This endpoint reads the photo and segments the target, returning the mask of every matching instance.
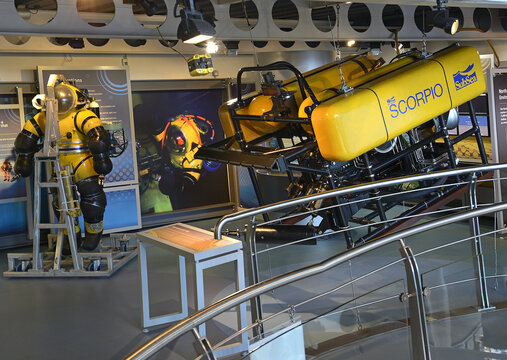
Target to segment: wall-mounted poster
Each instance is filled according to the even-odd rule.
[[[1,172],[0,181],[0,200],[22,198],[26,198],[26,186],[25,181],[14,181],[14,165],[16,158],[14,147],[14,142],[21,128],[21,121],[19,111],[18,109],[0,109],[0,168]]]
[[[27,229],[26,206],[27,192],[25,179],[15,179],[14,174],[14,165],[16,158],[14,147],[14,141],[21,128],[21,122],[20,109],[15,108],[16,105],[1,105],[6,108],[0,108],[0,211],[0,236],[25,233]],[[8,241],[2,241],[0,247],[7,246],[6,243],[12,244]]]
[[[134,115],[142,215],[154,215],[167,212],[226,203],[230,202],[228,174],[226,165],[195,159],[194,155],[200,146],[223,139],[224,135],[218,116],[218,110],[223,101],[223,89],[208,89],[206,90],[175,90],[141,91],[133,92]]]
[[[493,97],[492,95],[494,106],[494,126],[495,132],[494,137],[495,142],[494,156],[495,154],[494,161],[501,163],[507,163],[507,73],[505,69],[497,69],[494,74],[493,81]],[[498,194],[497,201],[505,201],[507,198],[507,188],[506,181],[497,181],[497,192]],[[507,177],[507,171],[500,171],[500,177],[504,179]],[[507,211],[503,211],[503,217],[500,221],[507,221]]]
[[[64,75],[67,80],[74,83],[76,87],[87,90],[90,97],[95,98],[100,108],[100,117],[103,122],[120,120],[122,124],[126,139],[129,141],[127,147],[121,156],[113,159],[113,171],[105,177],[105,187],[112,186],[133,184],[137,182],[137,176],[135,156],[135,150],[132,143],[133,133],[130,102],[129,95],[129,86],[128,73],[125,68],[109,67],[101,67],[90,69],[56,68],[39,67],[39,80],[40,86],[45,88],[50,75],[54,73]]]
[[[134,224],[139,224],[140,222],[138,215],[138,203],[139,193],[137,185],[133,185],[131,186],[109,187],[104,188],[107,200],[107,206],[104,215],[104,233],[109,233],[132,229]],[[79,222],[81,229],[84,229],[84,221],[81,215]]]
[[[99,105],[101,121],[105,124],[119,121],[123,129],[120,135],[128,142],[122,154],[111,158],[113,165],[113,169],[105,178],[104,185],[108,203],[104,216],[104,233],[141,228],[141,222],[139,208],[139,195],[137,187],[137,167],[134,136],[130,83],[127,67],[95,67],[86,69],[69,67],[60,68],[38,67],[40,90],[45,89],[50,74],[60,74],[77,87],[87,91],[89,98],[93,97]]]

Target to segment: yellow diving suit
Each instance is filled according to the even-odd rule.
[[[102,186],[99,182],[99,175],[107,175],[112,169],[112,163],[109,157],[110,139],[99,118],[91,111],[85,108],[87,100],[86,95],[80,90],[65,81],[55,86],[55,96],[58,101],[58,118],[61,137],[57,141],[59,152],[60,163],[62,167],[69,165],[73,171],[74,180],[80,195],[80,205],[85,223],[85,238],[81,247],[86,250],[92,250],[96,248],[100,240],[103,229],[103,216],[107,203],[105,194]],[[29,176],[33,170],[33,158],[36,151],[38,141],[44,139],[45,119],[45,111],[41,111],[31,119],[27,121],[21,133],[19,133],[15,141],[17,156],[14,168],[16,173],[24,177]],[[77,240],[79,247],[80,235]]]

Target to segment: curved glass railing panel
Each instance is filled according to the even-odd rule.
[[[414,252],[421,273],[423,286],[429,290],[425,298],[427,314],[430,318],[437,316],[441,317],[443,312],[447,314],[451,311],[467,308],[472,309],[478,306],[475,284],[477,277],[474,267],[475,258],[472,251],[471,238],[462,236],[463,232],[452,231],[453,228],[461,226],[463,224],[451,224],[449,233],[437,240],[433,238],[428,233],[427,239],[432,241],[427,241],[429,249],[422,248],[420,252]],[[411,244],[412,240],[420,239],[406,239],[407,244]]]
[[[504,307],[507,300],[507,292],[500,289],[500,279],[504,279],[507,274],[502,255],[506,255],[507,245],[497,241],[501,231],[496,230],[496,224],[489,218],[478,219],[476,235],[465,236],[469,227],[473,230],[471,221],[457,223],[437,229],[440,233],[438,239],[431,236],[431,231],[426,234],[429,244],[424,244],[415,236],[406,243],[418,243],[419,250],[415,255],[421,271],[423,284],[428,290],[425,297],[426,317],[432,359],[488,358],[487,353],[494,350],[507,355],[507,341],[504,336],[500,341],[499,334],[504,333],[503,324],[507,319],[507,313],[494,310],[495,306]]]
[[[244,333],[248,334],[250,348],[243,355],[237,353],[233,358],[261,359],[263,350],[277,344],[278,332],[297,333],[303,338],[304,357],[329,359],[376,358],[385,354],[395,358],[463,358],[463,350],[478,351],[466,355],[481,356],[488,352],[503,351],[501,341],[495,342],[491,325],[485,326],[485,321],[497,320],[492,314],[500,314],[506,303],[507,245],[494,233],[495,225],[488,217],[475,220],[474,216],[488,215],[505,208],[506,204],[492,205],[475,203],[433,211],[424,220],[435,219],[430,222],[417,225],[380,238],[346,252],[340,252],[345,243],[338,238],[343,236],[343,230],[338,230],[333,234],[319,234],[313,237],[319,245],[308,247],[310,255],[298,258],[305,248],[299,241],[281,246],[268,246],[255,241],[255,232],[246,232],[244,249],[257,267],[258,277],[249,288],[217,302],[166,331],[134,353],[129,359],[145,359],[186,332],[194,331],[204,322],[222,331],[207,337],[209,353],[218,354],[221,347]],[[240,302],[245,302],[251,318],[247,327],[236,333],[227,316]],[[361,224],[350,230],[358,236],[369,227],[378,226],[381,221],[373,218],[372,223]],[[260,213],[246,212],[256,218],[250,218],[250,224],[260,224]],[[269,255],[277,252],[283,254],[275,265]],[[255,244],[254,252],[248,252],[248,244]],[[239,220],[246,213],[241,213],[233,220]],[[280,203],[271,209],[279,211]],[[329,258],[336,251],[340,254]],[[481,307],[490,309],[480,312]]]
[[[489,294],[489,298],[492,305],[498,308],[506,308],[507,306],[507,233],[493,233],[482,237],[483,251],[484,255],[485,269]]]
[[[286,359],[299,358],[326,359],[335,359],[351,353],[361,354],[362,342],[389,332],[397,339],[390,344],[378,343],[385,350],[405,358],[410,358],[410,341],[407,303],[400,300],[400,295],[407,292],[404,263],[400,259],[399,244],[390,244],[383,248],[374,250],[370,253],[351,260],[322,273],[280,288],[262,298],[263,312],[264,318],[268,318],[280,310],[292,307],[292,313],[288,312],[264,322],[264,335],[269,341],[264,341],[260,335],[249,339],[253,345],[246,359],[279,359],[284,350],[283,340],[279,345],[279,337],[284,337],[294,346],[299,346],[303,353],[293,353]],[[330,288],[323,285],[331,283],[337,284]],[[376,350],[373,346],[370,350],[373,355]],[[267,309],[275,308],[275,313]],[[374,345],[376,340],[371,340]],[[268,352],[270,357],[265,357]]]
[[[173,342],[162,349],[151,357],[150,356],[150,360],[165,360],[169,359],[173,360],[183,360],[194,359],[198,358],[201,354],[195,338],[190,332],[183,335]]]

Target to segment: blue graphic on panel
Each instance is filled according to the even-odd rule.
[[[118,84],[113,82],[109,77],[108,71],[106,70],[98,70],[97,73],[97,77],[100,84],[106,91],[114,95],[127,95],[128,93],[128,86],[126,82],[124,83]]]
[[[14,125],[20,127],[20,118],[18,110],[14,109],[7,109],[5,112],[5,117]]]
[[[26,183],[24,179],[19,179],[14,182],[14,165],[16,157],[14,150],[14,141],[21,128],[20,125],[19,109],[0,109],[0,193],[0,199],[4,199],[21,198],[26,196]]]
[[[26,203],[19,201],[17,202],[12,202],[8,203],[0,204],[0,214],[2,214],[0,217],[0,236],[25,233],[27,230]]]
[[[472,129],[473,126],[470,115],[459,115],[459,133],[461,134],[471,129]],[[480,132],[482,136],[489,136],[489,132],[488,117],[484,115],[476,115],[476,117],[478,124],[480,128]]]
[[[476,82],[477,82],[477,75],[475,70],[474,69],[474,64],[470,64],[464,71],[458,71],[457,73],[453,74],[454,83],[455,83],[456,90],[460,90]]]
[[[107,204],[104,216],[104,230],[108,230],[134,226],[138,224],[137,212],[136,189],[126,189],[128,190],[106,191]],[[84,226],[82,215],[79,219],[80,226],[83,230]]]

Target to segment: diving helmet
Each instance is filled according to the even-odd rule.
[[[55,86],[55,96],[58,102],[58,115],[66,115],[71,111],[75,109],[79,109],[85,106],[87,100],[86,96],[82,91],[66,82],[62,82]]]

